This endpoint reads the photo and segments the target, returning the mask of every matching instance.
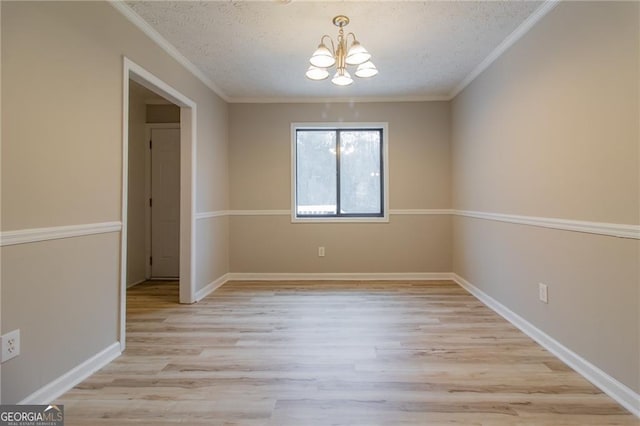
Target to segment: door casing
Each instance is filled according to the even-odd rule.
[[[180,266],[179,303],[195,303],[195,261],[196,257],[195,234],[195,202],[196,186],[197,104],[192,100],[145,69],[123,55],[122,100],[122,184],[121,219],[122,223],[120,257],[120,290],[119,341],[121,350],[125,350],[126,313],[127,234],[128,160],[129,142],[128,138],[129,116],[129,83],[130,79],[136,82],[180,107]]]

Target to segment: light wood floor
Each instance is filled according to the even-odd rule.
[[[65,405],[66,425],[297,425],[607,425],[639,425],[640,421],[453,282],[231,282],[195,305],[177,305],[178,287],[175,283],[144,283],[128,291],[127,348],[122,356],[56,401]]]

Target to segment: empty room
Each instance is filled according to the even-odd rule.
[[[4,1],[0,1],[1,86],[0,426],[39,419],[51,425],[640,425],[640,2],[594,1]]]

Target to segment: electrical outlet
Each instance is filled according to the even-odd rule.
[[[2,336],[1,342],[2,350],[1,362],[4,362],[13,358],[20,354],[20,330],[18,329],[10,332]]]
[[[539,283],[539,300],[544,303],[548,303],[548,288],[547,284]]]
[[[321,246],[322,247],[318,247],[318,256],[320,257],[324,257],[325,255],[325,247]]]

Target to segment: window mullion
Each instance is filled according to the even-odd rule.
[[[340,180],[341,176],[340,172],[341,150],[342,145],[341,142],[341,134],[340,130],[336,130],[336,186],[337,184],[336,193],[336,216],[341,216],[341,209],[340,205],[341,197],[341,190],[340,192],[341,185]]]

